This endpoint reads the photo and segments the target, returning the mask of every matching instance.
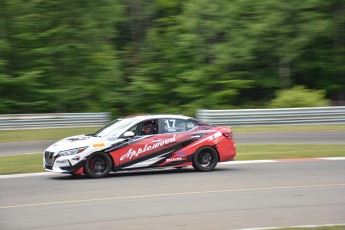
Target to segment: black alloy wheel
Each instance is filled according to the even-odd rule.
[[[108,176],[111,170],[112,166],[112,162],[110,156],[102,152],[97,152],[88,157],[85,163],[85,172],[88,177],[93,178],[102,178]]]
[[[193,165],[194,169],[198,171],[213,171],[216,166],[219,160],[218,153],[214,148],[210,147],[202,147],[196,151],[195,156],[194,154]]]

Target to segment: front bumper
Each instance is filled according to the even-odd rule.
[[[80,159],[79,156],[75,155],[67,156],[59,156],[52,152],[47,152],[47,150],[44,154],[43,164],[46,171],[58,172],[63,173],[72,173],[72,174],[81,169],[84,165],[85,159]]]

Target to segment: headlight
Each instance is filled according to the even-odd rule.
[[[80,147],[82,148],[77,148],[68,150],[62,151],[58,153],[58,156],[62,156],[73,155],[83,152],[86,148],[87,150],[87,147]]]

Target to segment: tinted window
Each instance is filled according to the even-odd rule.
[[[140,135],[149,135],[158,134],[158,120],[156,119],[152,120],[148,120],[143,122],[138,125],[140,128],[139,136]]]
[[[163,119],[164,127],[164,133],[178,132],[182,132],[187,131],[187,125],[185,120],[179,119]]]
[[[186,123],[187,131],[191,130],[197,126],[197,124],[195,122],[191,121],[186,121]]]

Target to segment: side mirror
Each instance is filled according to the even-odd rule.
[[[131,131],[126,131],[122,136],[126,138],[130,138],[135,136],[135,133]]]

